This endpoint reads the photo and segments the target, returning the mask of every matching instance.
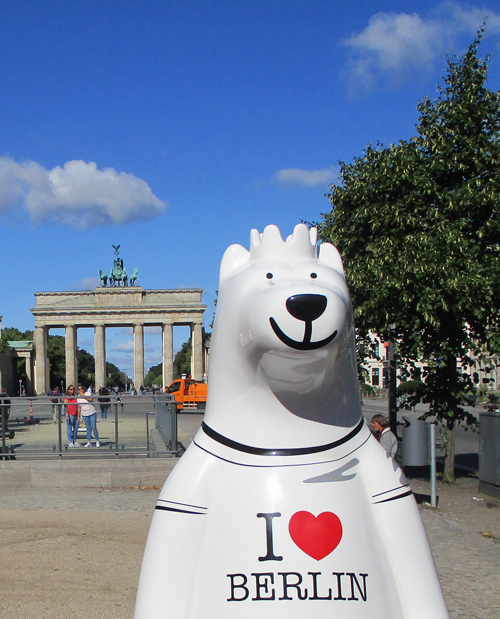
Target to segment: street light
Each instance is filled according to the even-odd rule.
[[[397,405],[396,390],[397,380],[395,347],[394,336],[395,324],[389,325],[388,338],[388,408],[390,428],[394,435],[397,436]]]

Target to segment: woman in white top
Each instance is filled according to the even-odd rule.
[[[81,408],[80,414],[85,423],[87,436],[87,443],[84,447],[88,448],[92,446],[91,439],[93,434],[96,442],[95,444],[96,448],[100,447],[99,437],[96,425],[96,409],[92,403],[92,397],[90,397],[90,392],[85,393],[84,386],[78,386],[78,396],[77,401]]]

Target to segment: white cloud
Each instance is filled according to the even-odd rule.
[[[315,170],[305,170],[297,168],[282,169],[275,173],[275,178],[279,184],[287,186],[298,185],[309,187],[315,187],[328,185],[334,181],[336,176],[334,168]]]
[[[111,349],[112,352],[133,352],[134,348],[133,343],[133,339],[132,341],[124,342],[119,343],[113,346]]]
[[[73,160],[49,170],[33,161],[18,163],[7,157],[0,157],[0,210],[8,210],[20,206],[28,212],[32,221],[55,220],[62,224],[76,227],[91,228],[105,225],[120,224],[152,218],[160,214],[168,205],[155,196],[146,182],[129,173],[119,172],[112,168],[98,169],[95,163]]]
[[[500,15],[491,10],[486,7],[464,8],[460,3],[449,1],[438,5],[438,12],[449,14],[451,22],[456,24],[456,28],[457,32],[464,32],[473,33],[477,32],[480,26],[487,16],[486,34],[496,34],[500,33]]]
[[[452,47],[456,38],[465,33],[473,35],[477,32],[485,17],[488,16],[487,29],[488,34],[500,33],[500,16],[485,8],[465,9],[457,2],[443,2],[426,18],[416,13],[411,14],[401,13],[377,13],[370,18],[368,26],[358,34],[354,34],[342,43],[351,50],[351,63],[349,73],[349,80],[353,86],[370,85],[378,75],[383,74],[398,77],[412,69],[428,66]]]
[[[145,358],[145,373],[147,373],[151,368],[152,367],[162,362],[162,358],[160,353],[160,355],[156,354],[152,354],[150,355],[146,355]]]
[[[99,278],[93,277],[88,277],[83,279],[82,279],[78,286],[74,289],[77,290],[92,290],[97,287],[100,286],[100,282]]]

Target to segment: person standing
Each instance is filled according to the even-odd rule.
[[[57,423],[58,419],[59,400],[60,394],[58,387],[56,386],[52,391],[51,395],[53,396],[52,400],[51,398],[52,406],[53,423]]]
[[[380,414],[378,414],[373,416],[371,422],[374,434],[377,439],[391,457],[394,458],[396,454],[398,446],[398,442],[396,437],[390,429],[390,424],[386,417]]]
[[[0,390],[0,423],[2,424],[0,427],[0,433],[2,430],[2,426],[4,432],[7,433],[8,431],[8,422],[10,414],[11,402],[6,389],[3,386]]]
[[[107,422],[107,416],[110,405],[110,391],[105,387],[99,388],[99,395],[98,400],[100,405],[101,415],[101,422]]]
[[[100,447],[99,437],[96,425],[96,410],[93,404],[90,390],[85,393],[85,390],[83,386],[78,386],[78,396],[77,401],[80,406],[80,412],[86,427],[87,442],[84,447],[88,448],[92,446],[91,439],[92,441],[92,432],[96,441],[95,445],[97,449]]]
[[[77,447],[81,447],[77,442],[77,436],[80,413],[80,407],[75,396],[75,388],[73,385],[69,385],[66,391],[65,397],[63,398],[63,402],[66,406],[67,434],[69,443],[68,448]]]

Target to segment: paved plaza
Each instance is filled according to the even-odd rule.
[[[41,484],[37,487],[4,487],[0,492],[0,515],[2,558],[0,569],[2,592],[0,599],[0,616],[12,619],[66,619],[71,616],[77,619],[128,619],[133,617],[135,596],[144,547],[159,488],[155,485],[117,488],[107,487],[57,488]],[[477,492],[478,478],[468,474],[459,478],[454,486],[438,484],[439,506],[435,511],[424,505],[430,491],[428,479],[411,479],[413,489],[422,503],[421,510],[452,619],[491,619],[500,617],[500,502]],[[179,415],[180,436],[186,447],[201,422],[201,415]],[[170,459],[156,459],[154,467],[164,467],[165,477],[171,465]],[[164,558],[175,565],[176,556]],[[117,467],[130,466],[124,461],[119,461]]]

